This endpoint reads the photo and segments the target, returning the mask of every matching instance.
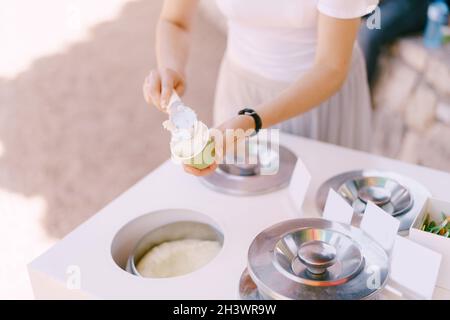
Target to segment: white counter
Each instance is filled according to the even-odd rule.
[[[302,216],[292,206],[286,189],[262,196],[242,197],[231,196],[218,193],[207,188],[195,177],[185,174],[182,169],[170,162],[166,162],[139,182],[29,265],[30,276],[35,294],[37,298],[78,298],[173,299],[236,299],[239,278],[246,265],[246,253],[251,240],[262,230],[278,221]],[[224,245],[218,256],[204,268],[185,276],[168,279],[142,279],[125,272],[116,265],[111,256],[111,243],[116,233],[127,223],[135,218],[152,211],[169,208],[185,208],[200,212],[208,216],[217,223],[224,235]],[[434,197],[450,200],[450,174],[434,170],[310,140],[282,134],[280,142],[300,156],[312,174],[312,181],[303,206],[304,217],[315,217],[319,215],[315,202],[316,191],[323,182],[332,176],[347,171],[361,169],[373,169],[393,171],[414,179],[428,188]],[[67,268],[73,265],[79,267],[81,289],[67,290]],[[437,288],[434,297],[450,299],[450,292]]]

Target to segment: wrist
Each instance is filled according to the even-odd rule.
[[[246,137],[250,136],[254,130],[255,125],[254,120],[251,116],[245,115],[237,115],[227,120],[217,127],[213,138],[216,144],[216,155],[219,159],[225,155],[228,151],[232,150],[236,147],[237,143]]]
[[[251,116],[247,115],[238,115],[234,118],[235,124],[235,125],[234,129],[241,129],[245,131],[253,130],[255,129],[255,125],[254,120]]]
[[[228,129],[232,130],[236,130],[240,129],[245,131],[254,129],[254,121],[251,116],[245,115],[237,115],[221,124],[218,128],[220,130],[224,132]]]

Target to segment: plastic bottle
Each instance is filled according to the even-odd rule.
[[[442,0],[437,0],[429,5],[428,12],[428,19],[424,39],[424,43],[427,48],[438,48],[442,46],[443,42],[443,36],[442,27],[447,24],[448,19],[449,9],[446,3]]]

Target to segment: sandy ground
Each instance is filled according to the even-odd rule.
[[[0,79],[0,253],[0,299],[33,298],[25,267],[27,263],[168,158],[168,136],[161,127],[163,115],[145,105],[141,91],[141,83],[148,70],[155,64],[154,47],[154,28],[162,0],[121,1],[117,0],[41,0],[36,2],[21,0],[1,0],[0,5]],[[215,80],[224,48],[224,37],[199,14],[193,40],[192,52],[188,75],[188,88],[185,101],[196,108],[201,118],[210,123]]]

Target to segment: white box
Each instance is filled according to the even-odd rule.
[[[412,241],[416,242],[432,250],[442,254],[442,260],[439,274],[437,282],[437,286],[445,289],[450,290],[450,238],[445,237],[421,230],[423,224],[427,214],[430,214],[430,218],[435,221],[438,222],[442,220],[441,216],[441,212],[444,212],[448,217],[450,214],[450,202],[445,201],[432,198],[429,198],[421,212],[416,218],[410,230],[409,237]]]

